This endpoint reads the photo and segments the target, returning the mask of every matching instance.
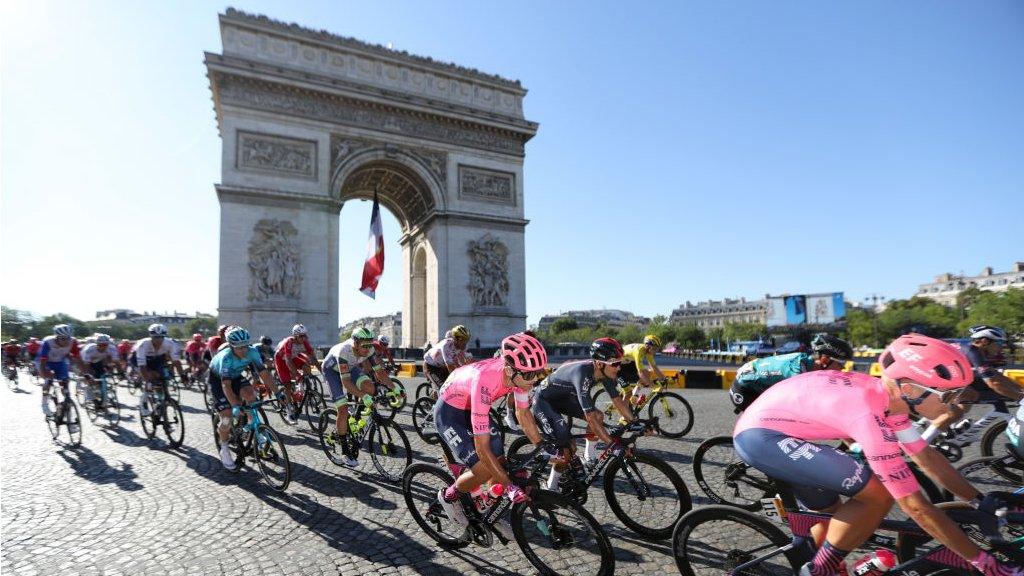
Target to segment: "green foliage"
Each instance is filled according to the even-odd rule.
[[[214,335],[216,332],[218,324],[218,319],[215,317],[200,317],[187,321],[184,326],[184,331],[190,336],[191,334],[198,333],[202,334],[206,337]]]
[[[703,331],[695,323],[679,325],[676,329],[675,339],[681,348],[692,350],[697,349],[702,349],[706,347],[708,342],[707,337]]]
[[[724,338],[729,341],[748,340],[756,340],[759,336],[767,335],[767,328],[765,324],[757,323],[727,323],[724,328],[723,333]]]
[[[879,345],[874,335],[874,327],[875,315],[872,310],[857,308],[849,308],[846,314],[846,332],[843,336],[854,346],[866,345],[870,347],[878,347]]]
[[[351,337],[351,336],[354,331],[354,329],[344,331],[340,332],[339,337],[339,341],[344,341]]]
[[[958,336],[967,336],[967,327],[979,324],[991,324],[1002,328],[1012,335],[1019,335],[1024,334],[1024,289],[1010,288],[1003,292],[992,292],[982,291],[965,303],[966,312],[965,317],[956,327]]]
[[[554,321],[551,326],[550,331],[555,334],[559,334],[580,328],[576,320],[568,316],[561,316]]]
[[[878,315],[878,334],[881,345],[890,341],[899,335],[911,332],[916,332],[939,338],[957,336],[956,326],[958,319],[956,310],[923,297],[914,297],[908,300],[896,300],[891,302],[883,312]]]

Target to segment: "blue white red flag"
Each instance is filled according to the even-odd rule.
[[[370,225],[367,256],[364,266],[360,291],[370,297],[375,299],[375,292],[384,268],[384,244],[378,197],[375,191]]]

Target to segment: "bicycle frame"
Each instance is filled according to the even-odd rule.
[[[991,424],[999,420],[1009,421],[1011,417],[1009,409],[1005,401],[997,401],[993,402],[986,402],[994,407],[981,418],[973,422],[967,430],[951,438],[943,440],[945,443],[955,445],[962,448],[970,445],[979,440],[985,429]]]

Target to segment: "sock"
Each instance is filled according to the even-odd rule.
[[[585,442],[585,458],[589,460],[597,460],[597,441],[588,438]]]
[[[812,576],[832,576],[837,573],[840,565],[849,552],[834,547],[826,540],[813,559],[810,570]]]
[[[557,491],[558,487],[558,483],[562,475],[560,471],[556,470],[554,465],[551,470],[547,485],[547,489],[553,491]]]
[[[941,432],[940,429],[933,425],[929,425],[925,431],[921,434],[921,438],[927,443],[929,443]]]

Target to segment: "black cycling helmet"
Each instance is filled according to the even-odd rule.
[[[843,339],[824,333],[819,333],[811,340],[811,348],[815,353],[827,356],[836,360],[847,361],[852,359],[853,355],[853,350],[851,345]]]
[[[273,341],[270,337],[265,335],[261,335],[260,340],[261,344],[266,345],[271,345]]]
[[[623,357],[623,348],[619,342],[613,338],[606,337],[594,340],[591,345],[590,350],[590,356],[592,359],[604,362],[619,360]]]

